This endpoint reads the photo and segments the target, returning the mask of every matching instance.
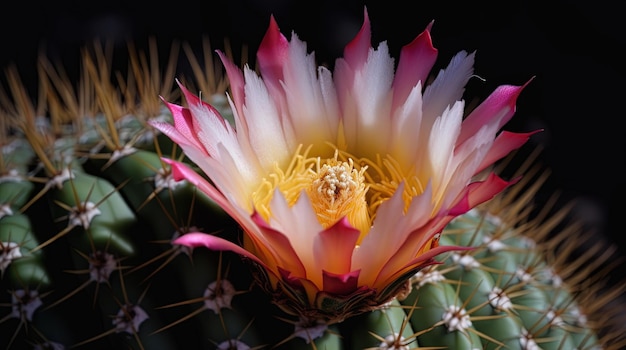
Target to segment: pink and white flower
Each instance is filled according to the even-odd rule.
[[[172,139],[209,178],[210,182],[183,163],[168,160],[176,178],[190,181],[222,207],[246,231],[242,246],[207,233],[188,233],[177,239],[176,244],[237,252],[259,264],[264,287],[276,296],[277,303],[293,313],[335,321],[380,306],[402,291],[410,275],[435,262],[435,255],[464,247],[438,246],[438,236],[451,219],[486,201],[513,183],[490,173],[479,178],[494,163],[525,143],[532,134],[500,131],[514,114],[516,100],[524,86],[502,85],[466,116],[463,89],[473,73],[474,54],[463,51],[454,56],[446,68],[438,72],[430,84],[425,83],[438,56],[430,35],[431,25],[402,49],[397,67],[384,41],[373,49],[367,10],[358,35],[345,48],[344,57],[337,60],[332,71],[316,64],[315,58],[294,32],[289,40],[281,33],[273,16],[257,54],[259,73],[246,66],[242,70],[219,51],[230,81],[229,101],[234,115],[234,127],[225,120],[218,111],[181,86],[188,107],[165,102],[173,114],[174,125],[156,121],[151,124]]]

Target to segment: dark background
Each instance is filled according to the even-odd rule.
[[[600,1],[513,1],[503,2],[468,1],[456,3],[448,1],[335,1],[323,0],[313,2],[278,0],[273,1],[245,0],[191,2],[181,0],[170,2],[13,1],[11,9],[4,9],[0,23],[0,68],[15,63],[25,84],[36,92],[36,58],[41,51],[56,62],[62,62],[71,77],[78,72],[80,49],[97,38],[114,43],[121,53],[130,39],[139,47],[147,47],[148,37],[155,37],[166,55],[172,40],[184,41],[199,49],[203,36],[209,36],[214,48],[220,48],[227,37],[235,50],[245,43],[253,53],[266,30],[271,13],[275,16],[283,33],[288,37],[293,29],[315,52],[319,62],[330,64],[342,54],[343,47],[356,33],[362,23],[364,4],[368,9],[375,43],[386,39],[395,58],[402,44],[410,42],[433,19],[433,43],[439,50],[439,65],[445,65],[458,50],[477,51],[475,73],[487,81],[474,84],[478,97],[484,97],[499,84],[522,84],[535,77],[519,98],[517,115],[506,128],[513,131],[528,131],[544,127],[544,132],[533,137],[529,147],[541,145],[544,149],[540,159],[553,173],[538,198],[540,204],[556,191],[561,191],[561,204],[574,199],[577,204],[572,215],[584,221],[600,240],[609,240],[623,249],[626,245],[624,217],[626,131],[622,126],[625,114],[623,104],[626,95],[624,57],[626,26],[618,2]],[[114,63],[123,69],[127,62],[120,55]]]

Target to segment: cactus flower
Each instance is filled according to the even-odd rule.
[[[294,32],[289,40],[282,34],[273,16],[257,53],[258,71],[236,65],[223,53],[218,51],[230,81],[229,101],[235,121],[231,124],[214,108],[179,84],[186,101],[186,107],[165,101],[173,116],[174,124],[156,121],[151,124],[178,144],[209,180],[183,163],[167,159],[176,178],[188,180],[217,202],[246,232],[240,245],[213,234],[194,232],[179,237],[174,243],[195,247],[233,251],[254,262],[259,268],[258,280],[284,310],[303,317],[336,321],[378,307],[402,293],[408,279],[423,267],[434,264],[436,255],[463,247],[437,245],[440,233],[450,220],[493,197],[515,181],[502,179],[487,168],[527,141],[531,134],[499,131],[514,114],[516,100],[524,86],[501,85],[471,112],[465,113],[464,87],[473,74],[474,54],[463,51],[455,55],[446,68],[438,72],[430,84],[426,81],[438,56],[430,37],[431,24],[402,50],[396,66],[385,41],[372,48],[369,18],[365,10],[363,26],[331,69],[316,64],[314,55]]]

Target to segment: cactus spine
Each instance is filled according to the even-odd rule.
[[[148,118],[171,118],[161,105],[158,96],[175,97],[171,90],[177,46],[165,73],[142,53],[129,49],[129,76],[114,86],[104,51],[97,45],[94,54],[84,52],[81,80],[75,85],[43,58],[38,66],[41,82],[38,100],[28,96],[15,70],[7,70],[8,91],[2,93],[0,185],[0,345],[5,348],[109,348],[166,349],[189,348],[216,349],[377,349],[619,349],[626,344],[626,337],[619,329],[624,317],[608,303],[619,298],[624,288],[603,286],[611,256],[600,244],[590,244],[586,253],[571,262],[574,252],[592,241],[591,236],[567,219],[568,209],[531,216],[532,198],[546,178],[534,167],[523,165],[527,180],[491,202],[451,222],[442,235],[440,244],[460,244],[475,247],[467,252],[443,255],[440,264],[414,275],[409,291],[384,307],[333,325],[282,313],[253,282],[249,265],[233,254],[201,250],[193,251],[170,243],[172,239],[195,228],[237,241],[241,238],[238,228],[215,204],[188,183],[174,181],[164,158],[183,159],[178,149],[147,126]],[[223,96],[227,85],[211,60],[210,50],[206,50],[203,64],[185,47],[187,59],[195,74],[188,79],[227,116],[229,109]]]

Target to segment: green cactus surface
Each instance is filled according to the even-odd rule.
[[[532,161],[519,167],[525,178],[489,203],[453,220],[441,235],[440,245],[467,245],[474,249],[441,255],[438,263],[413,275],[404,293],[381,308],[330,325],[283,312],[255,282],[256,265],[232,253],[172,245],[173,239],[189,231],[204,231],[238,242],[242,239],[240,228],[216,204],[189,183],[175,181],[164,158],[186,160],[177,147],[146,124],[150,118],[171,119],[158,97],[176,99],[174,58],[164,68],[143,53],[128,49],[128,71],[125,76],[107,67],[105,50],[96,44],[95,50],[84,52],[80,81],[70,82],[61,69],[42,58],[38,67],[41,84],[37,97],[28,94],[15,69],[7,69],[8,90],[0,92],[0,147],[0,347],[10,349],[405,349],[508,349],[617,350],[626,346],[621,286],[611,286],[605,282],[611,270],[611,247],[593,242],[592,236],[570,219],[569,209],[537,208],[532,201],[547,177]],[[227,117],[230,113],[225,94],[228,85],[208,50],[198,59],[185,45],[186,59],[195,74],[178,78],[199,91]]]

